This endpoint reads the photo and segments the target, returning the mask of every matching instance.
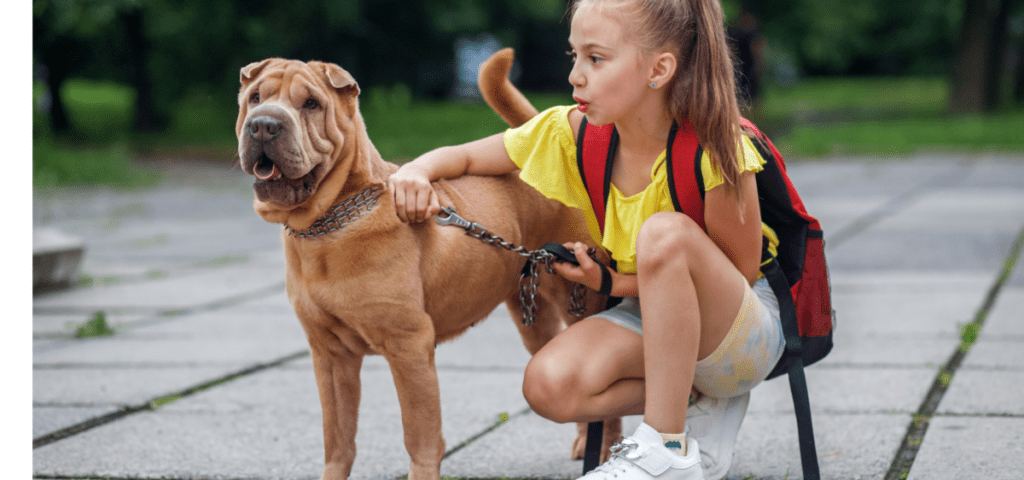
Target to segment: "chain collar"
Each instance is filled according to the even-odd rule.
[[[308,228],[300,231],[295,230],[288,226],[284,227],[289,236],[295,235],[301,238],[315,237],[342,229],[372,210],[379,201],[381,188],[376,185],[371,185],[355,195],[350,196],[345,200],[331,208]]]

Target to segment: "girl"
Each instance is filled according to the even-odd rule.
[[[761,224],[755,175],[764,163],[740,128],[731,61],[718,0],[577,0],[572,6],[570,43],[573,66],[569,79],[577,105],[549,109],[518,128],[463,145],[432,150],[403,167],[388,179],[399,217],[406,222],[421,222],[440,211],[431,181],[468,174],[495,175],[521,169],[520,178],[548,196],[588,212],[588,231],[611,253],[618,270],[612,273],[611,295],[625,298],[617,307],[573,324],[534,355],[524,374],[523,392],[533,411],[556,422],[584,422],[640,413],[645,417],[635,433],[614,448],[612,458],[583,478],[598,480],[626,473],[628,478],[691,479],[724,477],[731,461],[733,444],[746,409],[750,389],[768,375],[784,350],[777,303],[766,281],[758,278],[763,236],[773,242],[774,235]],[[669,194],[664,155],[673,124],[691,121],[705,150],[701,166],[705,183],[705,231],[686,215],[675,212]],[[576,161],[576,138],[584,117],[590,125],[614,124],[618,133],[603,235],[599,230]],[[597,290],[602,286],[602,271],[580,244],[570,245],[581,265],[556,264],[558,274]],[[687,410],[691,390],[704,394]]]

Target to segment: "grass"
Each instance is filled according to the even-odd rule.
[[[94,313],[90,319],[83,323],[77,326],[73,325],[75,332],[74,337],[81,339],[115,335],[114,330],[107,324],[104,312],[99,311]]]
[[[769,87],[760,107],[748,115],[769,133],[787,159],[843,155],[905,156],[921,152],[1024,152],[1024,107],[987,115],[954,117],[945,113],[948,85],[944,78],[862,78],[808,79],[789,88]],[[100,184],[126,188],[153,185],[160,176],[132,159],[160,156],[222,159],[228,163],[237,156],[234,129],[237,112],[233,96],[196,92],[182,99],[170,114],[168,127],[159,133],[130,134],[135,92],[117,83],[69,80],[61,93],[76,133],[62,136],[50,132],[46,114],[34,114],[33,184],[38,188],[72,184]],[[359,98],[369,134],[385,159],[401,163],[435,147],[466,142],[503,131],[507,125],[481,101],[441,101],[412,99],[407,87],[371,87]],[[527,94],[538,109],[572,102],[567,94]],[[33,91],[38,104],[46,89],[37,83]]]

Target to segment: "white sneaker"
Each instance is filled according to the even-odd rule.
[[[620,478],[624,480],[705,480],[701,470],[700,450],[695,439],[687,438],[687,456],[681,456],[667,449],[664,445],[661,435],[646,423],[641,423],[633,435],[612,447],[610,459],[578,480],[608,480]]]
[[[713,398],[705,395],[689,406],[687,410],[686,432],[688,437],[698,441],[703,472],[706,480],[719,480],[726,475],[731,465],[734,446],[740,427],[748,407],[750,392],[737,396],[724,399]]]

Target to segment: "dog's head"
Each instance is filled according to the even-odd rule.
[[[350,74],[337,65],[319,62],[305,62],[272,58],[243,67],[240,74],[239,113],[236,125],[240,164],[243,171],[254,176],[255,206],[258,213],[268,221],[286,223],[290,212],[309,209],[324,180],[338,163],[351,156],[358,113],[358,86]]]

